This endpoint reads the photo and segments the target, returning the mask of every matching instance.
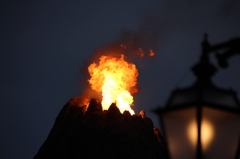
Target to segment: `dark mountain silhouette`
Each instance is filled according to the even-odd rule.
[[[79,107],[78,105],[79,97],[75,97],[68,101],[62,109],[56,119],[55,123],[46,140],[43,144],[34,158],[35,159],[92,159],[96,158],[101,159],[135,158],[140,159],[165,159],[165,147],[163,144],[161,134],[159,130],[153,126],[151,119],[146,117],[144,111],[141,111],[139,115],[131,115],[126,110],[122,115],[114,103],[113,103],[107,111],[102,111],[102,106],[94,99],[91,100],[87,111],[85,106]]]

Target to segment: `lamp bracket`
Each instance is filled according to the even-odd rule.
[[[221,43],[214,45],[210,45],[208,41],[208,35],[206,34],[204,34],[204,40],[202,44],[203,50],[203,54],[207,54],[215,52],[216,57],[218,61],[218,65],[222,68],[227,68],[228,66],[228,62],[227,60],[231,57],[235,55],[240,54],[240,37],[237,37],[229,40],[229,41]]]

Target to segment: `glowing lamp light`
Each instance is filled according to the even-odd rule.
[[[203,120],[201,126],[201,141],[203,150],[206,151],[209,145],[214,137],[214,129],[212,123],[207,120]],[[197,123],[194,121],[193,121],[189,123],[187,131],[189,138],[189,139],[193,146],[196,146],[197,144]]]
[[[224,47],[229,47],[239,48],[239,50],[233,50],[240,52],[240,39],[237,41],[233,40],[228,43],[223,43],[219,45],[211,47],[206,38],[202,44],[203,48],[203,52],[199,62],[191,69],[197,77],[196,83],[186,88],[176,89],[169,98],[165,107],[160,107],[153,111],[159,116],[159,117],[163,134],[168,152],[168,158],[171,159],[240,159],[240,103],[234,91],[229,89],[218,88],[211,80],[211,78],[217,70],[209,61],[207,52]],[[230,57],[224,54],[222,57]],[[238,47],[235,46],[237,42],[239,43]]]

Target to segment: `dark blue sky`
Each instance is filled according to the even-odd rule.
[[[117,39],[118,35],[125,29],[135,32],[142,28],[150,30],[158,35],[158,49],[154,50],[157,56],[144,60],[144,67],[139,67],[139,85],[141,89],[140,93],[136,95],[134,109],[137,114],[141,110],[145,110],[147,116],[153,119],[155,126],[159,126],[156,116],[150,111],[160,105],[164,105],[168,97],[173,89],[190,85],[195,80],[189,68],[197,62],[200,55],[200,43],[205,32],[209,33],[209,41],[213,44],[224,41],[240,35],[240,4],[238,0],[186,0],[182,1],[174,0],[124,0],[120,1],[110,0],[101,1],[95,0],[82,1],[44,0],[42,1],[9,1],[1,2],[0,9],[0,51],[1,55],[0,62],[0,94],[1,108],[0,122],[1,126],[0,137],[1,146],[0,153],[0,158],[6,159],[25,158],[31,158],[35,155],[47,136],[59,111],[68,100],[72,97],[80,95],[82,87],[79,83],[82,76],[79,71],[83,65],[84,60],[91,56],[94,49],[102,45]],[[239,73],[240,63],[240,55],[229,60],[230,65],[227,70],[219,70],[213,81],[219,86],[226,88],[232,87],[237,92],[240,99],[240,77]],[[215,59],[211,59],[215,65]]]

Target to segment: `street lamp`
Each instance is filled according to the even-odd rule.
[[[208,53],[224,50],[222,54],[217,54],[218,61],[221,67],[226,67],[227,63],[226,59],[236,53],[240,53],[240,39],[234,39],[228,42],[213,46],[210,46],[207,40],[207,35],[205,35],[205,39],[202,44],[202,54],[199,62],[191,69],[197,77],[196,82],[190,87],[182,89],[176,89],[171,95],[165,107],[156,109],[155,111],[159,116],[168,151],[169,158],[174,159],[237,159],[239,154],[240,136],[240,104],[234,91],[220,88],[217,87],[212,83],[211,78],[217,70],[210,62],[208,58]]]

